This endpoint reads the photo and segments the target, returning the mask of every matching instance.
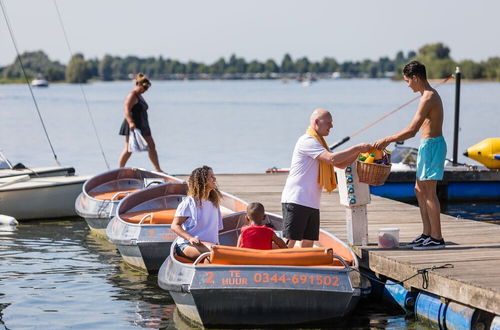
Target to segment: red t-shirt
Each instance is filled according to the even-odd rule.
[[[246,248],[259,249],[263,250],[272,249],[272,238],[274,233],[273,229],[264,225],[260,226],[252,225],[254,226],[245,226],[241,228],[241,232],[240,247]]]

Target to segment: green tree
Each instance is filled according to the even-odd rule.
[[[56,61],[51,61],[47,55],[42,51],[36,51],[32,52],[25,52],[20,55],[28,80],[30,80],[40,74],[50,81],[57,81],[64,80],[64,66]],[[2,70],[2,77],[8,79],[24,80],[24,77],[18,57],[14,62]]]
[[[485,76],[487,79],[496,80],[500,81],[500,57],[492,57],[494,58],[490,58],[483,64],[485,69]]]
[[[426,66],[427,76],[431,79],[437,79],[444,78],[448,76],[453,73],[456,65],[456,63],[449,57],[450,51],[448,47],[441,43],[436,43],[434,44],[429,44],[425,45],[420,48],[418,53],[415,58]]]
[[[295,70],[295,66],[291,57],[288,53],[284,55],[284,56],[281,63],[280,72],[285,73],[297,72]]]
[[[308,57],[302,57],[295,62],[295,72],[297,72],[301,74],[308,72],[310,61],[306,58]]]
[[[88,69],[83,54],[78,53],[73,56],[68,64],[66,68],[66,81],[70,83],[87,83],[89,76]]]
[[[113,58],[109,55],[105,55],[101,61],[100,60],[98,68],[99,74],[99,75],[103,81],[109,81],[113,80],[113,70],[112,66],[113,62]]]
[[[265,62],[264,67],[264,69],[266,73],[277,73],[279,72],[279,68],[275,61],[273,59],[269,59]]]
[[[484,68],[480,63],[476,63],[470,60],[464,60],[458,63],[458,65],[462,73],[462,77],[465,79],[479,79],[484,78]]]

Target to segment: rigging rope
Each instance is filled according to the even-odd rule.
[[[62,166],[59,162],[51,141],[49,136],[38,105],[31,86],[26,73],[17,45],[10,22],[8,18],[7,12],[2,0],[0,0],[0,4],[2,11],[4,17],[10,34],[11,39],[13,43],[22,72],[25,80],[30,92],[33,101],[41,123],[53,155],[57,165]]]
[[[90,107],[82,83],[78,83],[84,100],[89,117],[90,117],[92,126],[103,158],[108,170],[111,168],[106,157],[104,151],[101,141],[99,137],[93,116],[90,110]],[[56,0],[53,0],[58,17],[63,33],[67,47],[72,58],[73,54],[67,35],[60,11]]]
[[[339,146],[348,141],[353,137],[368,129],[389,116],[400,110],[406,106],[420,98],[422,96],[416,96],[403,104],[374,121],[373,121],[359,130],[343,139],[330,147],[330,150],[332,150]],[[442,81],[435,85],[434,88],[436,88],[445,83],[451,78],[454,76],[450,75]]]

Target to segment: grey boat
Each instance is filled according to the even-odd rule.
[[[181,180],[163,173],[155,172],[137,168],[120,168],[99,174],[87,180],[83,185],[82,191],[77,198],[75,202],[75,209],[77,214],[85,219],[91,231],[99,236],[106,237],[106,228],[109,222],[114,215],[119,202],[130,193],[140,190],[152,184],[167,182],[183,182]]]
[[[353,251],[334,235],[321,230],[317,248],[300,249],[264,250],[243,249],[235,247],[240,228],[244,225],[245,211],[224,217],[224,229],[219,235],[221,243],[226,245],[213,246],[212,251],[202,255],[194,262],[176,255],[174,246],[171,247],[169,256],[159,270],[158,279],[159,286],[170,293],[181,316],[204,327],[261,326],[279,325],[283,326],[313,324],[325,324],[348,315],[355,307],[361,295],[361,283],[358,268],[358,261]],[[276,215],[268,214],[268,219],[278,234],[281,229],[282,219]]]
[[[187,193],[187,183],[169,182],[139,191],[129,195],[121,201],[118,207],[116,216],[110,221],[106,231],[107,239],[116,245],[124,261],[134,268],[145,271],[151,274],[157,273],[160,267],[169,254],[171,244],[178,236],[171,231],[171,224],[177,207]],[[220,207],[222,214],[232,214],[235,210],[246,209],[246,203],[222,191],[223,197]]]

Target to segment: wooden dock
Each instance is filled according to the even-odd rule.
[[[441,218],[443,233],[447,245],[445,250],[421,251],[403,248],[387,250],[377,249],[377,236],[379,228],[395,227],[400,229],[400,244],[409,242],[422,231],[422,227],[418,207],[372,195],[372,201],[368,206],[369,246],[353,247],[360,260],[361,266],[369,269],[378,274],[400,281],[414,275],[418,269],[451,263],[454,267],[429,271],[428,287],[424,290],[421,274],[405,283],[405,287],[423,290],[500,316],[500,225],[484,223],[456,218],[442,214]],[[216,175],[220,189],[235,195],[248,202],[257,201],[263,203],[267,211],[281,215],[281,194],[287,174],[240,174],[238,175]],[[339,195],[335,192],[331,194],[323,193],[321,205],[321,227],[342,239],[346,240],[345,207],[339,204]]]

